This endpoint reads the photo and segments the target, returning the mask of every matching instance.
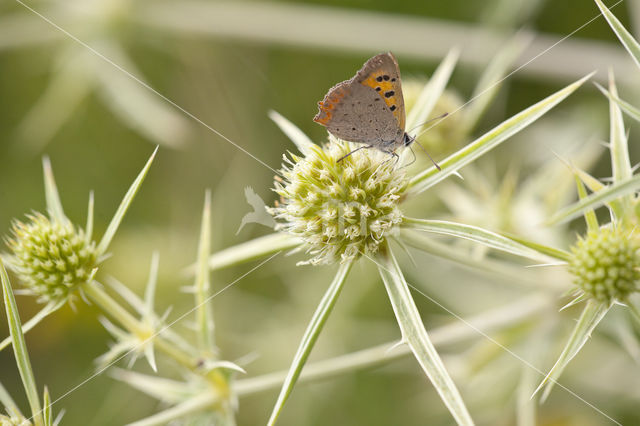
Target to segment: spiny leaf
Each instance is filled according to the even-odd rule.
[[[545,386],[546,386],[540,401],[544,401],[547,398],[553,386],[558,379],[565,368],[569,363],[578,353],[584,345],[597,325],[604,317],[610,308],[610,304],[601,303],[591,299],[587,303],[571,335],[558,359],[553,367],[535,391],[534,395]]]
[[[431,112],[445,89],[456,64],[459,54],[459,49],[452,49],[442,61],[420,94],[413,108],[407,117],[406,126],[409,131],[425,122]]]
[[[305,155],[309,154],[312,147],[316,146],[307,135],[291,122],[283,116],[274,110],[270,110],[268,114],[272,121],[274,121],[282,131],[296,146],[301,153]]]
[[[417,230],[434,233],[452,236],[465,239],[482,244],[489,247],[515,255],[543,262],[551,262],[555,260],[540,252],[525,246],[513,240],[493,232],[475,226],[459,223],[446,221],[409,218],[404,218],[403,226]]]
[[[616,35],[629,53],[636,64],[640,67],[640,45],[626,29],[610,10],[603,4],[601,0],[595,0],[595,2]]]
[[[545,224],[550,225],[563,223],[573,219],[581,215],[585,210],[594,209],[606,203],[611,202],[624,195],[640,190],[640,175],[636,175],[630,179],[623,182],[617,182],[597,192],[593,193],[574,204],[566,207],[555,213]]]
[[[211,255],[209,259],[209,267],[213,270],[217,270],[258,259],[280,251],[294,248],[302,244],[301,240],[288,234],[282,233],[273,233],[256,239],[227,248]],[[195,266],[191,266],[188,271],[195,271]]]
[[[146,176],[158,150],[157,146],[153,153],[125,195],[115,214],[107,228],[107,229],[96,249],[99,256],[105,253],[117,230],[124,216]]]
[[[586,209],[584,213],[585,220],[589,231],[593,231],[598,230],[599,226],[595,213],[593,209]],[[574,174],[575,180],[580,201],[581,200],[587,197],[586,189],[583,183],[577,174]]]
[[[267,426],[273,426],[282,410],[285,403],[292,390],[321,331],[333,308],[344,284],[353,263],[350,261],[341,265],[334,279],[319,304],[305,332],[292,362],[269,420]]]
[[[440,165],[443,170],[439,171],[433,166],[412,178],[409,185],[411,193],[419,193],[429,188],[496,147],[506,140],[538,119],[581,86],[581,85],[594,74],[590,74],[571,84],[505,121],[474,141],[442,161]]]
[[[60,223],[64,223],[67,219],[64,213],[61,201],[59,195],[49,158],[46,155],[43,159],[43,165],[46,203],[48,212],[51,214],[53,219]]]
[[[211,224],[211,194],[208,190],[205,195],[205,200],[202,215],[200,238],[198,252],[197,270],[194,287],[195,288],[196,318],[197,334],[199,349],[207,354],[211,354],[215,352],[214,336],[214,326],[211,302],[210,297],[210,273],[208,265],[208,261],[210,254]]]
[[[426,331],[401,270],[387,244],[384,252],[376,256],[376,261],[379,271],[384,283],[402,334],[403,342],[407,343],[416,358],[454,418],[459,425],[473,425],[473,421],[453,381],[449,375]]]
[[[9,280],[9,279],[1,259],[0,260],[0,278],[3,290],[4,301],[10,334],[12,339],[15,358],[22,381],[31,409],[31,413],[36,426],[43,425],[42,411],[38,393],[22,329],[17,306]]]

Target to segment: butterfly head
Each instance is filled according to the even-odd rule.
[[[403,143],[405,147],[411,145],[415,140],[415,136],[411,136],[407,133],[405,131],[403,138]]]

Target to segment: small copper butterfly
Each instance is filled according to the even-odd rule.
[[[416,139],[405,132],[405,123],[406,119],[399,67],[396,59],[390,51],[370,58],[356,74],[353,78],[342,82],[331,88],[319,105],[319,111],[313,120],[326,127],[331,134],[343,140],[365,144],[341,158],[338,162],[360,149],[374,148],[398,158],[395,150],[402,146],[409,146]]]

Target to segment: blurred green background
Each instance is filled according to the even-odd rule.
[[[476,43],[460,45],[462,55],[449,87],[468,100],[479,75],[498,48],[523,27],[535,37],[515,64],[520,65],[600,14],[592,0],[401,1],[359,0],[240,3],[108,0],[66,1],[30,1],[26,3],[276,170],[284,153],[295,148],[266,115],[270,109],[280,112],[317,142],[326,140],[326,130],[312,122],[319,101],[333,84],[351,77],[368,57],[391,48],[398,58],[404,80],[428,77],[448,50],[473,33]],[[112,245],[112,255],[99,273],[112,275],[141,295],[154,249],[160,252],[159,312],[171,304],[174,319],[193,306],[192,296],[180,290],[191,282],[182,270],[195,260],[204,189],[213,190],[213,246],[215,251],[268,233],[270,229],[251,224],[235,235],[243,215],[252,210],[242,195],[248,185],[270,205],[276,199],[271,189],[275,173],[121,72],[17,2],[0,4],[0,230],[7,235],[12,219],[44,208],[41,156],[49,155],[68,217],[84,224],[89,190],[96,191],[96,235],[101,236],[125,191],[157,144],[160,153]],[[335,267],[294,266],[302,257],[281,255],[215,298],[217,342],[225,359],[257,356],[245,369],[252,376],[286,368]],[[157,402],[102,373],[66,395],[95,372],[93,360],[107,349],[110,338],[96,319],[100,313],[80,300],[73,309],[67,306],[26,335],[38,385],[48,385],[54,399],[65,395],[54,410],[66,409],[63,425],[116,425],[133,421],[161,409]],[[414,360],[409,357],[380,368],[365,370],[297,387],[283,413],[281,425],[399,425],[452,424],[449,414]],[[596,68],[598,81],[606,80],[606,64],[612,65],[627,100],[637,100],[637,72],[602,17],[597,19],[509,78],[474,133],[478,134]],[[607,102],[590,83],[546,117],[496,151],[483,163],[500,181],[510,166],[517,165],[523,178],[554,157],[550,151],[563,144],[566,127],[585,138],[574,142],[592,147],[607,138]],[[397,339],[400,335],[383,287],[367,262],[358,264],[311,358],[317,360]],[[515,424],[513,388],[520,374],[521,363],[480,338],[468,344],[446,348],[443,354],[478,424]],[[563,384],[626,425],[640,423],[638,381],[600,389],[596,376],[606,366],[638,378],[638,367],[605,336],[595,336],[566,374]],[[409,279],[463,317],[521,296],[519,288],[426,256],[417,259],[418,269],[405,258]],[[609,422],[574,396],[557,388],[539,412],[540,425],[603,425]],[[275,390],[239,400],[239,425],[264,424],[277,395]],[[23,407],[27,407],[11,350],[0,352],[0,380]],[[415,295],[428,329],[454,320],[438,307]],[[629,0],[612,9],[628,28],[640,28],[640,5]],[[220,289],[254,266],[246,265],[214,273],[214,289]],[[495,351],[487,365],[470,366],[465,357],[474,351]],[[39,309],[31,298],[18,298],[23,320]],[[448,210],[437,201],[424,207],[424,216],[442,217]],[[608,158],[602,157],[590,170],[596,176],[609,176]],[[492,363],[505,377],[479,378],[481,370]],[[637,158],[633,137],[638,128],[631,125],[631,158]],[[572,323],[569,315],[558,335],[565,335]],[[174,327],[189,336],[185,320]],[[3,319],[0,336],[9,334]],[[548,370],[551,359],[539,365]]]

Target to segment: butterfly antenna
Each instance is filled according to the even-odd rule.
[[[424,147],[416,140],[413,141],[418,144],[432,162],[434,166],[439,170],[437,171],[441,171],[441,167],[438,164],[430,155]]]
[[[443,119],[449,115],[449,114],[447,111],[439,116],[432,118],[421,123],[415,126],[411,129],[408,131],[410,132],[424,125],[434,121]]]

